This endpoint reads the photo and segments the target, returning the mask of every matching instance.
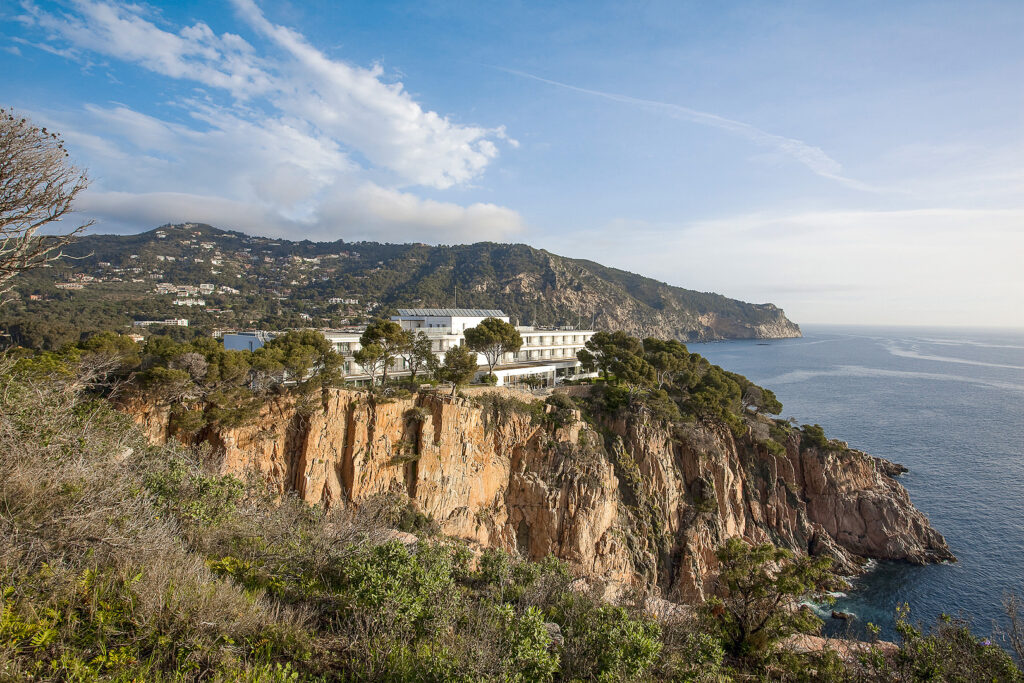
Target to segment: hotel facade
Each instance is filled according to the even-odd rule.
[[[571,327],[549,328],[517,326],[524,343],[518,352],[505,354],[494,368],[498,386],[514,386],[530,383],[552,386],[565,380],[594,376],[584,371],[575,355],[594,334],[594,330],[579,330]],[[450,347],[465,344],[464,332],[491,316],[509,323],[509,317],[503,311],[492,309],[439,309],[401,309],[391,319],[413,333],[423,333],[430,339],[434,354],[440,359]],[[358,350],[363,329],[339,330],[319,330],[343,357],[346,379],[356,383],[369,382],[369,375],[353,358],[354,352]],[[283,332],[245,331],[223,334],[223,341],[226,349],[254,351]],[[409,375],[405,358],[398,358],[389,370],[389,376]],[[481,354],[477,359],[481,369],[477,377],[486,373],[486,361]]]

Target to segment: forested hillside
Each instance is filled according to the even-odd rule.
[[[520,244],[483,243],[449,246],[407,244],[289,241],[222,231],[206,225],[189,224],[163,227],[135,235],[88,235],[67,250],[70,258],[53,267],[26,274],[18,288],[19,300],[6,308],[1,326],[15,344],[51,348],[78,339],[83,332],[129,327],[133,320],[183,318],[199,328],[337,326],[360,323],[372,315],[385,315],[400,307],[471,307],[504,309],[518,324],[587,326],[689,340],[799,336],[800,330],[773,304],[748,304],[716,294],[691,291],[589,261],[567,258]]]

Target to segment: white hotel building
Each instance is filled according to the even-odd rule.
[[[517,326],[524,343],[518,352],[506,354],[494,368],[498,385],[517,385],[532,377],[550,386],[559,383],[564,379],[594,376],[583,372],[575,355],[594,334],[594,330],[579,330],[572,328],[541,328]],[[464,343],[464,331],[477,325],[489,316],[509,322],[509,317],[500,310],[474,309],[399,309],[399,314],[391,318],[407,330],[425,333],[431,340],[434,353],[440,358],[450,347]],[[345,358],[344,368],[347,379],[357,382],[368,380],[368,376],[351,355],[360,348],[359,339],[363,330],[322,330],[323,334]],[[226,349],[255,350],[281,332],[250,331],[224,334],[224,344]],[[399,376],[408,373],[404,359],[398,359],[388,374]],[[482,374],[486,373],[486,362],[482,355],[478,359]]]

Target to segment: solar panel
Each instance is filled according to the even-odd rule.
[[[405,309],[401,308],[397,310],[400,317],[507,317],[503,311],[496,309],[468,309],[446,308],[415,308]]]

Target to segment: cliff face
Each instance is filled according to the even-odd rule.
[[[288,397],[269,401],[255,424],[231,429],[208,428],[193,438],[213,445],[222,473],[258,472],[282,492],[293,491],[310,504],[357,504],[379,493],[402,492],[440,523],[444,533],[486,546],[498,546],[539,559],[551,552],[596,578],[660,587],[664,595],[683,600],[702,598],[712,586],[716,564],[714,550],[731,535],[835,557],[842,570],[855,573],[863,557],[898,559],[919,563],[953,559],[944,541],[875,458],[854,450],[830,451],[801,447],[795,436],[782,455],[772,455],[748,436],[736,441],[725,426],[678,425],[671,431],[638,415],[602,424],[599,433],[573,415],[537,424],[525,412],[486,410],[470,400],[430,394],[378,404],[363,393],[332,389],[312,414],[300,414]],[[124,406],[153,441],[172,439],[167,408],[139,403]]]

